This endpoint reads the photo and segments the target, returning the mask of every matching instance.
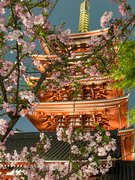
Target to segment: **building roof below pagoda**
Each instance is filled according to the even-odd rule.
[[[36,143],[38,143],[40,139],[39,135],[41,134],[37,132],[17,132],[19,133],[15,133],[14,136],[9,136],[5,144],[6,148],[6,153],[14,154],[14,150],[16,150],[19,155],[25,146],[29,149],[27,150],[30,151],[30,146],[35,147],[36,145]],[[45,135],[49,138],[51,143],[51,146],[50,151],[49,149],[47,153],[40,155],[46,157],[46,161],[51,162],[64,162],[69,160],[69,157],[70,147],[69,143],[62,141],[58,141],[57,139],[56,132],[44,132]],[[117,130],[112,130],[111,132],[110,130],[111,136],[111,137],[115,138],[117,143],[117,149],[114,154],[113,152],[113,157],[120,157],[120,138],[121,137],[117,136]],[[81,142],[81,146],[85,146],[90,142],[78,141],[77,140],[76,145]],[[98,131],[94,131],[90,133],[93,135]],[[73,160],[75,158],[74,154],[73,156]]]
[[[135,180],[135,161],[117,161],[115,165],[115,167],[110,168],[108,173],[104,175],[100,175],[97,179],[98,180]]]

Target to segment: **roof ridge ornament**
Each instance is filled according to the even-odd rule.
[[[79,24],[79,28],[78,32],[88,32],[89,30],[89,17],[90,3],[88,1],[84,0],[85,1],[81,3],[80,8],[80,17]]]

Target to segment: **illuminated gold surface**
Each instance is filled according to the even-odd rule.
[[[79,24],[79,28],[78,32],[85,32],[89,31],[89,17],[90,3],[85,0],[83,1],[85,2],[81,3],[80,8],[80,17]]]

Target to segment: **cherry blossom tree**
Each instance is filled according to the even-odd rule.
[[[31,115],[37,107],[38,103],[37,96],[43,96],[48,91],[61,88],[66,85],[72,85],[71,87],[75,92],[75,97],[79,85],[75,80],[70,78],[71,75],[77,76],[80,70],[84,70],[85,77],[96,76],[100,77],[103,74],[112,72],[112,67],[118,63],[113,60],[119,58],[119,50],[128,38],[135,26],[135,15],[130,7],[125,0],[117,0],[112,1],[119,4],[119,10],[124,17],[112,19],[113,12],[105,12],[101,18],[101,24],[102,30],[109,24],[108,33],[104,33],[100,36],[92,36],[87,43],[87,47],[92,54],[84,56],[84,54],[79,58],[76,57],[74,51],[79,48],[74,44],[69,48],[68,48],[70,41],[70,28],[63,32],[61,26],[57,29],[55,26],[53,27],[48,20],[50,14],[58,1],[58,0],[52,5],[49,0],[33,2],[32,0],[27,1],[13,0],[2,0],[0,4],[0,86],[1,95],[0,100],[1,117],[0,122],[0,148],[3,152],[5,150],[4,143],[8,135],[13,133],[12,129],[21,116],[23,117],[26,113]],[[26,148],[24,148],[20,157],[15,151],[15,155],[11,157],[10,155],[5,156],[7,162],[14,159],[13,163],[17,162],[19,157],[23,162],[29,162],[31,163],[25,166],[26,171],[21,175],[26,176],[30,179],[32,175],[38,179],[55,179],[62,178],[75,179],[84,174],[87,178],[87,173],[93,172],[96,174],[100,171],[96,168],[99,163],[96,162],[98,158],[95,160],[95,156],[104,156],[108,152],[115,149],[114,147],[115,143],[113,139],[109,139],[109,132],[107,136],[105,129],[99,130],[99,134],[94,137],[92,137],[86,132],[80,135],[78,132],[76,138],[68,128],[66,133],[63,129],[58,129],[58,139],[72,143],[73,138],[89,140],[92,142],[87,147],[83,148],[84,152],[75,146],[72,146],[72,153],[80,154],[88,157],[91,151],[91,148],[96,148],[92,152],[97,153],[85,163],[82,163],[79,169],[71,171],[72,167],[69,162],[68,166],[61,166],[57,165],[58,169],[55,172],[56,166],[52,167],[48,167],[44,164],[45,160],[39,158],[37,153],[41,149],[47,150],[50,145],[47,138],[41,136],[41,140],[36,148],[31,148],[31,153],[28,153]],[[44,69],[38,81],[31,81],[32,86],[25,85],[21,84],[24,74],[25,80],[30,79],[31,75],[29,72],[32,68],[30,67],[34,65],[33,74],[37,73],[38,68],[34,68],[40,66],[40,63],[31,61],[30,56],[35,53],[40,54],[36,49],[35,39],[37,39],[45,43],[54,55],[55,53],[56,57],[54,60],[48,59],[49,65],[44,63]],[[8,53],[15,54],[15,58],[11,60],[6,60],[6,54]],[[6,12],[11,12],[7,21],[4,16]],[[68,66],[68,62],[75,62],[78,65]],[[8,116],[10,120],[8,121],[4,119],[4,115]],[[105,172],[107,171],[101,168],[100,172]],[[15,175],[14,176],[14,180],[20,178]],[[40,14],[34,15],[35,10]],[[46,79],[49,75],[52,79]],[[110,156],[108,156],[108,162],[110,161]],[[106,170],[110,166],[107,164]],[[46,168],[46,172],[42,170]],[[36,166],[33,165],[37,162]]]
[[[104,28],[110,21],[110,27],[107,33],[103,33],[101,37],[96,36],[92,36],[88,43],[88,47],[92,54],[85,56],[83,54],[81,58],[76,58],[74,51],[78,48],[74,45],[69,49],[67,48],[69,41],[70,30],[68,28],[66,31],[62,32],[61,28],[57,29],[51,26],[47,20],[57,1],[55,3],[48,13],[47,10],[51,5],[49,1],[34,3],[32,1],[28,2],[19,2],[2,1],[0,5],[2,18],[0,18],[1,36],[1,55],[0,83],[1,91],[1,108],[3,111],[2,115],[7,114],[10,119],[7,130],[3,129],[5,134],[0,137],[1,141],[6,137],[20,117],[25,115],[26,109],[28,114],[32,114],[37,106],[35,99],[39,91],[43,91],[44,93],[54,88],[58,89],[66,84],[73,84],[77,87],[79,85],[71,80],[70,75],[76,76],[81,69],[83,69],[86,75],[91,76],[95,75],[99,76],[103,73],[109,73],[114,63],[114,59],[119,54],[115,52],[116,46],[111,46],[114,44],[119,45],[121,40],[128,36],[132,32],[127,28],[131,25],[134,29],[134,20],[135,18],[130,6],[124,1],[120,1],[121,5],[119,7],[121,13],[125,15],[125,13],[129,15],[129,19],[121,19],[123,18],[111,20],[113,12],[105,12],[101,18],[101,27]],[[45,63],[45,70],[41,74],[39,81],[34,83],[33,89],[27,86],[23,87],[20,84],[22,79],[22,75],[25,75],[25,78],[30,78],[30,74],[27,73],[29,64],[40,66],[38,62],[31,63],[25,59],[29,59],[30,55],[36,51],[36,45],[33,41],[37,38],[46,43],[52,52],[57,55],[53,62],[49,60],[50,64],[48,67]],[[15,61],[8,61],[4,59],[6,53],[16,53]],[[7,23],[5,23],[4,13],[5,15],[7,9],[11,12]],[[78,62],[77,66],[74,65],[68,68],[67,62]],[[43,82],[48,75],[52,77],[45,85]],[[34,11],[35,7],[39,9],[39,15],[35,16]]]

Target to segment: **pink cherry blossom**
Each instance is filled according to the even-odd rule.
[[[23,47],[22,52],[23,54],[27,54],[27,53],[31,54],[34,49],[35,49],[36,45],[33,41],[31,44],[26,43]]]
[[[71,52],[71,58],[74,59],[75,58],[75,54],[72,50]]]
[[[112,147],[110,144],[105,145],[104,147],[108,152],[111,151]]]
[[[33,64],[34,66],[39,67],[41,63],[40,61],[34,61]]]
[[[23,109],[19,112],[20,116],[24,117],[25,115],[26,110],[24,109]]]
[[[9,92],[11,92],[13,90],[13,86],[10,86],[5,89]]]
[[[5,22],[5,17],[1,17],[0,20],[0,24],[4,24]]]
[[[97,142],[100,142],[102,140],[102,136],[98,136],[96,139]]]
[[[2,106],[3,108],[6,112],[10,112],[12,109],[10,104],[9,103],[3,102]]]
[[[24,7],[23,9],[19,3],[17,3],[15,9],[15,10],[17,13],[21,13],[24,9]]]
[[[106,11],[100,19],[100,24],[103,30],[107,24],[112,19],[112,16],[113,16],[113,12],[111,11],[109,13]],[[108,13],[108,14],[107,13]]]
[[[106,135],[109,136],[111,135],[109,131],[106,131]]]
[[[71,29],[68,29],[58,35],[59,40],[64,44],[67,45],[67,44],[69,40],[69,36],[71,31],[69,30]]]
[[[56,76],[59,77],[60,77],[60,71],[57,71]]]
[[[116,37],[120,35],[122,32],[119,28],[116,28],[114,31],[114,33]]]
[[[37,167],[40,171],[41,170],[45,169],[45,163],[43,159],[38,159],[37,162]]]
[[[106,156],[107,155],[106,151],[104,147],[99,147],[98,150],[98,156]]]
[[[122,15],[122,16],[126,16],[126,13],[124,8],[121,4],[119,7],[119,10]]]
[[[14,131],[12,129],[10,132],[11,135],[14,135]]]
[[[43,25],[44,23],[44,19],[43,15],[39,14],[38,16],[35,16],[34,23],[36,25],[40,24]]]
[[[18,40],[19,38],[22,34],[23,33],[18,30],[14,30],[13,32],[9,32],[7,36],[5,36],[5,39],[8,39],[9,41]]]
[[[4,15],[5,13],[5,9],[4,11],[3,5],[2,7],[0,3],[0,14]]]
[[[88,42],[86,43],[91,46],[91,45],[94,46],[98,46],[100,43],[101,38],[95,35],[96,36],[92,36]]]
[[[111,160],[111,156],[109,154],[107,157],[107,161],[110,162]]]

